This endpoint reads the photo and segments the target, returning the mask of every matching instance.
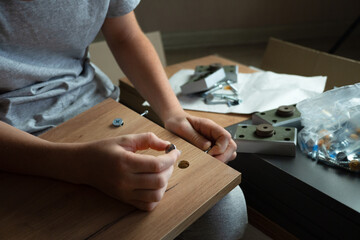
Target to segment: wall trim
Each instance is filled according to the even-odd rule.
[[[232,45],[254,43],[267,42],[270,37],[274,37],[285,40],[304,39],[324,37],[340,37],[350,25],[352,22],[344,22],[340,23],[336,23],[297,25],[275,26],[256,28],[230,29],[200,31],[182,32],[174,32],[162,33],[162,38],[165,50],[190,48]],[[360,27],[358,27],[352,34],[360,35]]]

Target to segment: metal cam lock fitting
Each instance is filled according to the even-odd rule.
[[[112,121],[114,122],[112,123],[114,127],[119,127],[124,125],[124,121],[120,118],[116,118]]]

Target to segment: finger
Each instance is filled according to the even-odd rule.
[[[212,155],[216,158],[221,161],[226,163],[234,159],[235,159],[236,155],[236,144],[232,139],[228,145],[227,149],[222,153],[218,155]],[[209,153],[210,155],[210,152]]]
[[[202,135],[200,131],[199,133],[197,129],[193,126],[189,120],[188,121],[186,126],[180,125],[181,127],[182,128],[178,131],[180,132],[182,137],[199,148],[203,150],[204,150],[208,149],[211,145],[211,141]]]
[[[173,172],[174,166],[172,165],[167,169],[160,173],[145,173],[131,174],[130,178],[128,180],[127,178],[128,187],[135,189],[144,189],[153,190],[160,189],[166,186],[167,186],[169,180]]]
[[[145,211],[151,211],[160,203],[158,202],[150,202],[152,203],[147,202],[132,200],[134,201],[130,201],[129,203],[139,209]]]
[[[236,150],[234,153],[233,151],[233,154],[229,160],[230,161],[234,160],[236,158],[237,154]]]
[[[147,155],[143,154],[139,154],[128,151],[124,156],[127,170],[133,173],[159,173],[173,166],[176,161],[179,157],[181,152],[176,149],[168,153],[158,156]]]
[[[130,200],[145,202],[151,203],[152,202],[159,202],[163,197],[166,189],[166,185],[165,187],[157,190],[136,190],[132,192],[132,199]]]
[[[237,153],[236,152],[232,152],[234,153],[230,156],[231,157],[226,160],[226,158],[220,159],[218,160],[225,162],[223,163],[227,163],[235,159],[237,155]]]
[[[228,138],[230,137],[225,136],[221,136],[221,137],[217,139],[214,145],[208,153],[211,155],[219,155],[225,153],[226,149],[227,150],[229,143],[232,140]]]
[[[187,118],[193,127],[195,129],[201,134],[211,141],[216,143],[217,147],[212,151],[215,152],[216,150],[216,154],[220,154],[219,150],[225,151],[224,150],[226,149],[227,145],[231,138],[231,134],[222,127],[218,125],[214,122],[208,119],[199,118],[191,116]]]
[[[132,149],[126,149],[129,150],[134,151],[147,149],[149,148],[160,151],[165,149],[170,143],[167,141],[161,139],[153,133],[152,132],[149,132],[145,133],[129,135],[125,138],[119,138],[119,144],[122,145],[124,144],[128,146]]]

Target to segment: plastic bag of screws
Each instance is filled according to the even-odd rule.
[[[301,113],[301,120],[304,127],[298,134],[298,143],[302,152],[312,159],[316,161],[327,165],[344,169],[354,172],[360,172],[360,83],[339,88],[337,88],[326,92],[314,98],[305,100],[297,104],[297,108]]]

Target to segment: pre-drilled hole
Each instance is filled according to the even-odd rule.
[[[290,138],[284,138],[285,141],[290,141]]]
[[[244,138],[246,136],[242,135],[239,135],[239,138]]]
[[[189,162],[185,160],[181,160],[178,164],[178,167],[182,169],[184,169],[188,167],[189,167],[190,163]]]

